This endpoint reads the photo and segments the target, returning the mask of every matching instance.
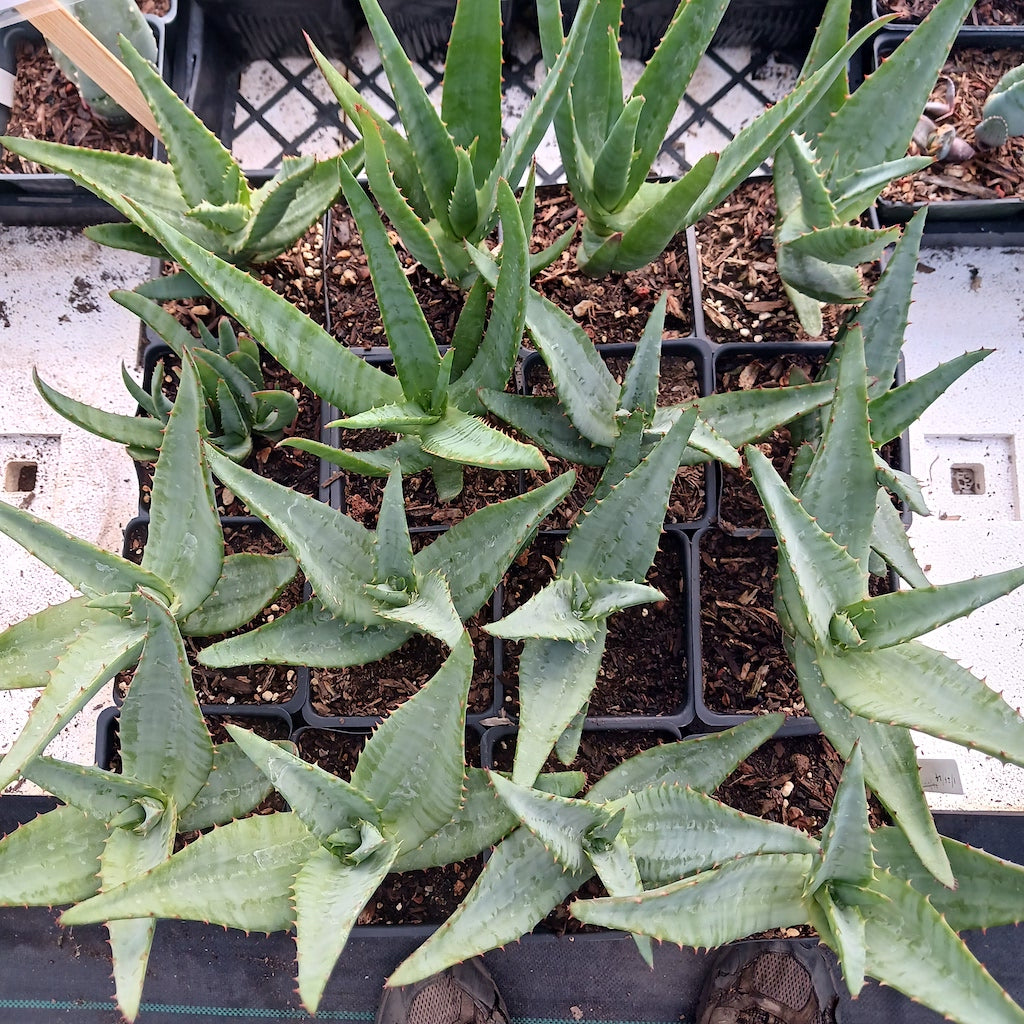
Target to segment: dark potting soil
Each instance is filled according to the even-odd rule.
[[[1024,25],[1024,3],[1019,0],[977,0],[965,22],[966,26],[1017,26]],[[897,23],[906,22],[918,23],[931,12],[939,0],[878,0],[879,14],[892,13],[897,15]]]
[[[675,537],[664,535],[646,582],[661,591],[667,600],[618,612],[609,619],[609,634],[588,713],[593,716],[672,715],[685,704],[687,679],[686,642],[686,600],[684,592],[682,554]],[[522,605],[555,575],[562,548],[562,538],[542,533],[506,574],[503,586],[503,608],[506,613]],[[518,716],[518,668],[522,642],[504,641],[503,714]]]
[[[703,306],[706,336],[717,342],[756,342],[808,339],[808,335],[803,329],[786,293],[778,273],[773,238],[776,206],[771,182],[766,180],[743,183],[718,207],[707,215],[696,227],[704,295]],[[826,305],[822,311],[824,340],[832,339],[844,320],[848,307]]]
[[[666,250],[654,261],[640,270],[612,273],[600,278],[591,278],[581,272],[576,265],[579,233],[562,256],[534,278],[533,284],[537,291],[573,317],[596,343],[635,342],[639,340],[652,310],[663,292],[668,292],[665,337],[692,336],[693,325],[689,262],[685,234],[681,231]],[[554,242],[573,224],[582,225],[582,216],[568,191],[560,186],[538,188],[531,252],[540,251]]]
[[[575,523],[594,490],[602,473],[602,468],[574,465],[556,456],[548,456],[552,476],[574,468],[578,479],[567,497],[551,512],[542,525],[544,529],[567,529]],[[679,468],[670,495],[665,520],[669,523],[686,523],[698,521],[706,509],[706,470],[704,466],[684,466]],[[696,366],[692,358],[684,355],[663,354],[658,389],[658,406],[666,406],[680,403],[699,397],[699,380]],[[546,366],[540,362],[533,362],[526,383],[528,393],[535,395],[554,395],[555,391]],[[619,356],[608,356],[605,362],[616,382],[622,384],[630,359]],[[523,475],[528,488],[538,486],[547,480],[534,470],[526,470]]]
[[[719,365],[715,391],[721,393],[784,386],[790,383],[790,375],[796,368],[812,381],[824,363],[824,357],[819,355],[780,354],[772,357],[745,357]],[[769,523],[745,462],[737,469],[720,465],[721,487],[719,519],[723,529],[746,528],[767,529]],[[789,428],[783,425],[756,445],[770,459],[783,480],[788,480],[794,456]]]
[[[24,43],[17,47],[14,92],[5,134],[15,136],[141,156],[151,156],[153,143],[152,135],[134,121],[122,126],[113,126],[94,114],[82,100],[76,88],[55,63],[45,45]],[[5,150],[0,150],[0,173],[40,173],[48,170]],[[139,5],[143,13],[166,14],[170,8],[169,0],[140,0]]]
[[[251,630],[274,620],[302,603],[305,580],[301,571],[279,597],[265,608],[242,629],[216,637],[185,637],[184,641],[192,669],[193,684],[201,704],[256,705],[285,703],[295,695],[298,683],[298,669],[290,666],[274,665],[237,666],[226,669],[212,669],[198,664],[198,652],[218,641]],[[284,545],[269,529],[259,524],[224,526],[225,554],[251,553],[274,554],[284,552]],[[129,537],[130,545],[126,556],[140,563],[145,544],[146,532],[144,526]],[[131,681],[132,671],[118,673],[116,684],[123,697]]]
[[[340,342],[352,348],[368,348],[388,345],[362,242],[354,220],[344,204],[332,208],[329,236],[325,259],[326,303],[330,313],[331,331]],[[438,344],[448,344],[465,302],[465,293],[457,286],[435,276],[414,259],[403,247],[399,236],[388,222],[388,234]]]
[[[482,869],[483,861],[480,856],[442,867],[388,874],[357,919],[359,925],[406,925],[439,923],[446,920],[466,895]],[[304,729],[297,736],[298,751],[304,759],[346,780],[350,778],[366,736],[316,729]]]
[[[773,592],[777,563],[776,547],[773,538],[737,538],[711,529],[699,539],[699,556],[701,599],[700,614],[702,649],[703,699],[709,710],[719,713],[766,713],[779,711],[803,717],[807,712],[792,665],[783,645],[783,634],[773,607]]]
[[[314,712],[325,717],[383,716],[412,696],[440,669],[448,654],[448,648],[437,638],[417,634],[391,655],[369,664],[336,669],[313,668],[310,677],[310,698]],[[466,624],[474,646],[475,656],[468,705],[469,712],[484,712],[490,708],[494,699],[494,639],[480,627],[491,620],[486,607]]]
[[[1015,197],[1024,196],[1024,137],[1011,137],[1005,145],[992,149],[982,149],[977,144],[973,130],[982,118],[982,108],[991,90],[1005,72],[1017,66],[1022,59],[1018,49],[966,48],[952,52],[944,67],[932,98],[946,102],[946,80],[951,81],[955,90],[951,113],[946,118],[935,119],[937,126],[953,125],[958,137],[976,149],[975,156],[963,163],[939,162],[913,175],[898,179],[883,191],[881,198],[887,202],[908,203]]]

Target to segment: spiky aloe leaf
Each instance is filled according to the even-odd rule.
[[[668,433],[631,472],[581,518],[565,543],[559,569],[560,577],[576,572],[588,579],[642,580],[654,561],[665,511],[674,478],[696,418],[696,409],[682,414]]]
[[[590,900],[577,900],[570,904],[570,913],[580,921],[623,930],[690,946],[717,946],[769,928],[784,927],[805,921],[807,916],[803,892],[804,879],[812,864],[812,855],[797,853],[771,853],[739,858],[719,867],[646,892],[641,897],[612,897]]]
[[[317,394],[340,409],[351,413],[399,399],[403,393],[398,381],[372,366],[334,339],[289,302],[261,284],[248,274],[218,259],[141,205],[130,207],[131,218],[160,240],[172,257],[230,314],[241,321],[266,350]]]
[[[466,703],[473,662],[473,645],[465,631],[439,670],[418,693],[392,712],[366,743],[351,778],[352,785],[378,807],[384,825],[395,833],[404,848],[413,849],[449,821],[460,803],[464,769]]]
[[[397,844],[390,843],[376,850],[358,864],[343,863],[324,848],[315,851],[298,872],[294,886],[299,993],[303,1006],[315,1015],[329,978],[362,909],[389,871],[397,853]]]
[[[62,657],[40,682],[46,683],[25,725],[0,762],[0,787],[8,785],[31,758],[40,753],[46,745],[104,684],[120,671],[136,663],[147,635],[146,623],[106,612],[85,631],[69,640]]]
[[[405,513],[400,470],[396,467],[391,471],[384,489],[376,534],[376,566],[375,579],[379,582],[393,580],[406,586],[412,586],[414,574],[413,550]]]
[[[519,818],[499,800],[484,770],[471,767],[467,769],[462,802],[452,819],[414,850],[402,852],[395,863],[395,870],[405,871],[448,864],[471,857],[495,845],[519,825]],[[535,782],[535,789],[565,797],[576,795],[587,781],[581,771],[541,774]]]
[[[901,831],[896,826],[886,826],[873,833],[872,840],[875,861],[880,868],[910,883],[914,889],[925,896],[955,932],[1016,923],[1024,918],[1024,867],[1000,859],[983,851],[944,837],[942,842],[957,882],[954,890],[939,884],[923,867]]]
[[[593,172],[593,185],[594,197],[599,205],[609,211],[614,212],[622,201],[629,198],[628,193],[631,165],[636,149],[638,124],[644,108],[645,96],[634,96],[626,103],[608,134],[594,161]]]
[[[925,516],[932,515],[926,504],[920,482],[915,477],[889,467],[880,456],[876,456],[876,479],[879,486],[883,487],[896,497],[902,500],[912,512]]]
[[[672,783],[688,786],[697,792],[710,793],[718,787],[742,760],[773,735],[783,723],[784,716],[775,713],[761,716],[719,733],[653,747],[636,755],[614,768],[594,783],[588,794],[591,800],[602,801],[615,800],[649,786]]]
[[[133,879],[143,877],[150,869],[167,862],[172,850],[175,832],[175,815],[173,807],[146,833],[117,828],[112,831],[103,852],[100,872],[101,892]],[[156,924],[156,920],[108,920],[106,924],[110,941],[117,1003],[127,1021],[133,1021],[138,1014],[146,972]]]
[[[406,604],[391,608],[381,608],[379,615],[384,620],[410,625],[418,632],[437,637],[451,648],[456,645],[463,631],[462,622],[454,606],[447,581],[438,573],[431,573],[417,578],[415,596]]]
[[[495,850],[466,898],[448,919],[392,973],[387,982],[389,987],[410,984],[456,963],[518,939],[527,932],[563,899],[593,874],[591,868],[579,873],[565,870],[526,829],[520,828],[507,837]]]
[[[206,782],[213,764],[213,745],[197,702],[187,655],[182,639],[170,614],[158,603],[141,594],[134,602],[148,618],[149,633],[121,711],[119,732],[124,773],[164,793],[175,809],[188,806]]]
[[[378,214],[366,194],[347,167],[342,164],[339,168],[345,198],[364,240],[369,267],[384,326],[393,354],[396,371],[406,400],[428,407],[431,392],[437,379],[441,358],[435,341]],[[442,160],[437,152],[428,162],[435,166]],[[411,133],[412,127],[406,123],[406,127]]]
[[[816,853],[816,843],[799,830],[737,811],[680,783],[664,783],[647,787],[633,796],[624,798],[612,806],[623,806],[626,812],[622,832],[646,885],[657,888],[695,872],[709,869],[735,857],[765,853]]]
[[[268,796],[273,787],[266,777],[234,742],[215,744],[212,768],[203,787],[189,805],[180,812],[178,819],[178,832],[206,830],[246,815]],[[292,745],[286,741],[274,741],[280,746],[291,749]]]
[[[516,785],[499,774],[489,773],[491,783],[499,797],[562,866],[576,874],[583,870],[589,861],[588,852],[591,834],[606,833],[607,841],[613,840],[621,827],[622,809],[609,809],[585,799],[567,798]]]
[[[792,575],[799,589],[801,604],[800,613],[807,617],[794,622],[794,627],[812,643],[830,644],[830,625],[836,612],[853,604],[864,596],[864,578],[854,557],[824,532],[785,486],[767,458],[756,448],[749,446],[744,449],[753,479],[779,543],[780,560]],[[789,608],[790,615],[795,616],[798,609]]]
[[[379,822],[379,812],[371,801],[352,785],[271,742],[237,726],[227,725],[228,732],[241,749],[263,772],[314,836],[327,848],[348,851],[353,837],[341,834],[353,830],[360,821]]]
[[[205,202],[217,206],[239,203],[247,207],[249,191],[244,176],[231,155],[190,109],[178,97],[151,65],[140,56],[127,40],[122,40],[120,46],[122,57],[147,101],[160,129],[180,192],[188,206],[194,208]]]
[[[238,466],[212,449],[208,449],[210,463],[219,478],[237,495],[281,538],[303,568],[320,601],[345,621],[373,624],[378,621],[374,604],[362,594],[362,583],[374,577],[371,531],[313,498],[300,494]]]
[[[37,687],[45,684],[48,674],[56,668],[68,645],[92,628],[95,624],[106,620],[110,613],[102,609],[89,607],[88,598],[78,597],[42,610],[0,632],[0,689],[13,689]]]
[[[880,488],[876,497],[876,513],[872,528],[871,542],[872,550],[876,552],[908,583],[914,587],[928,587],[929,583],[917,561],[909,541],[904,523],[886,491]]]
[[[1024,1019],[1024,1013],[967,949],[962,941],[925,898],[906,883],[885,872],[878,872],[869,890],[878,895],[864,912],[867,973],[939,1013],[961,1021],[980,1020],[1020,1024]]]
[[[839,702],[822,677],[813,649],[797,638],[793,643],[791,654],[807,708],[841,756],[847,759],[858,741],[863,752],[866,782],[904,832],[916,853],[929,872],[944,885],[953,886],[955,881],[924,794],[917,765],[915,746],[908,729],[871,721],[853,714]]]
[[[155,458],[163,439],[163,428],[161,423],[152,419],[118,414],[90,406],[61,393],[44,382],[33,369],[33,382],[47,404],[65,418],[81,428],[99,436],[145,452]]]
[[[992,353],[993,349],[980,349],[963,355],[941,364],[914,380],[880,394],[870,402],[871,433],[873,444],[878,447],[899,436],[915,422],[928,407],[968,370]]]
[[[834,387],[829,381],[816,384],[800,385],[705,396],[695,402],[701,420],[730,445],[737,447],[757,440],[778,427],[830,403],[834,393]]]
[[[893,646],[918,637],[946,623],[961,617],[1009,593],[1024,583],[1024,567],[940,586],[925,586],[882,595],[864,600],[848,608],[847,613],[860,634],[866,650]]]
[[[202,442],[204,411],[194,362],[186,352],[179,391],[165,430],[161,452],[153,476],[149,534],[141,565],[167,582],[174,599],[173,610],[176,618],[183,618],[200,606],[214,589],[220,576],[224,557],[223,536],[215,506],[212,480]]]
[[[62,923],[71,925],[134,917],[175,917],[208,922],[251,931],[286,930],[292,926],[291,887],[298,867],[319,847],[316,840],[295,814],[278,813],[241,819],[207,833],[146,875],[70,908],[62,916]]]
[[[72,806],[62,805],[22,825],[0,840],[0,906],[53,906],[82,901],[98,892],[99,859],[109,833],[105,823]]]
[[[814,892],[815,907],[824,916],[829,928],[821,930],[838,954],[846,987],[855,999],[864,985],[867,958],[865,917],[859,904],[848,905],[835,896],[831,887],[823,886]]]
[[[145,586],[170,599],[172,593],[169,585],[153,572],[65,532],[52,524],[6,502],[0,502],[0,531],[20,545],[86,595],[95,597],[130,592],[138,586]]]
[[[590,642],[575,642],[560,640],[529,640],[525,642],[520,660],[519,692],[521,705],[520,722],[512,781],[521,786],[531,786],[554,744],[570,724],[578,711],[588,700],[597,678],[607,635],[607,625],[603,624]]]
[[[532,469],[544,472],[549,468],[543,454],[533,446],[516,440],[491,427],[481,420],[449,405],[443,416],[417,430],[424,451],[440,458],[463,465],[479,466],[488,469]]]
[[[261,610],[276,599],[293,579],[297,570],[297,563],[289,554],[267,555],[241,553],[225,557],[220,578],[210,596],[180,624],[182,633],[189,636],[211,636],[241,628]]]
[[[637,896],[643,891],[643,882],[633,853],[622,835],[618,834],[611,841],[603,840],[600,844],[592,841],[586,845],[588,858],[609,895],[619,897]],[[634,936],[634,941],[642,957],[649,968],[653,967],[653,952],[650,937]]]
[[[1010,763],[1024,764],[1024,721],[1003,699],[967,670],[943,654],[913,640],[895,647],[869,651],[851,650],[838,657],[820,653],[818,662],[825,683],[841,702],[861,717],[914,728],[988,753]]]
[[[858,743],[851,752],[835,795],[825,832],[821,840],[822,858],[807,881],[806,892],[810,893],[833,880],[864,886],[870,881],[874,868],[871,851],[870,828],[864,786],[863,755]]]

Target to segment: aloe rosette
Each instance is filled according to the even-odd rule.
[[[241,627],[282,591],[298,568],[292,556],[241,554],[225,557],[222,532],[215,508],[209,467],[201,448],[202,416],[197,373],[187,358],[179,395],[168,421],[153,481],[149,540],[140,566],[70,535],[25,511],[0,502],[0,529],[71,583],[82,595],[28,617],[0,634],[0,688],[43,688],[27,722],[0,762],[0,785],[8,785],[108,680],[137,663],[145,646],[150,616],[137,601],[141,593],[165,608],[181,634],[207,637]]]
[[[122,56],[153,113],[168,154],[168,164],[139,157],[34,140],[3,137],[2,144],[12,152],[69,176],[130,220],[135,203],[174,225],[200,246],[240,266],[266,262],[288,249],[336,200],[340,193],[339,166],[348,160],[358,165],[362,147],[323,161],[310,157],[284,158],[278,174],[254,191],[233,156],[127,41],[121,41]],[[104,244],[166,259],[168,253],[136,223],[99,225],[85,229],[87,236]],[[194,282],[179,276],[141,286],[155,297],[197,293]]]
[[[622,68],[618,45],[622,0],[599,0],[575,77],[553,121],[569,189],[585,217],[577,259],[581,269],[592,275],[643,268],[661,253],[675,234],[697,221],[722,200],[773,152],[810,108],[816,104],[856,50],[871,36],[880,22],[865,27],[791,93],[745,126],[721,152],[704,155],[680,178],[668,183],[647,180],[676,108],[714,34],[727,4],[722,0],[696,0],[680,5],[655,51],[628,97],[624,97]],[[558,0],[539,0],[538,15],[543,55],[549,68],[562,47],[563,35]]]
[[[280,441],[299,413],[298,403],[292,392],[266,388],[257,344],[245,336],[237,337],[228,320],[221,319],[216,338],[201,321],[198,341],[168,311],[135,291],[113,291],[110,297],[136,314],[161,337],[180,360],[188,350],[193,360],[201,382],[206,431],[214,444],[235,461],[244,462],[253,452],[253,434],[272,442]],[[145,417],[116,414],[85,404],[59,392],[34,374],[35,385],[49,405],[75,425],[105,438],[125,444],[134,459],[156,461],[173,402],[163,393],[164,363],[160,359],[153,368],[150,391],[144,390],[122,367],[122,377],[127,389],[146,413]]]
[[[518,190],[581,57],[585,37],[597,0],[581,2],[573,30],[507,138],[502,137],[502,40],[500,0],[461,0],[457,3],[447,52],[440,110],[436,109],[376,0],[360,0],[400,114],[402,132],[391,126],[323,56],[314,51],[317,64],[351,122],[360,128],[365,154],[365,170],[370,190],[411,254],[430,271],[469,288],[477,274],[465,251],[465,241],[478,244],[496,228],[498,184],[502,179]],[[544,253],[532,260],[533,273],[558,256],[571,239],[571,231]],[[522,202],[522,217],[528,229],[532,220],[532,174]]]

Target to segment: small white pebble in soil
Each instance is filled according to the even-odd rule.
[[[750,336],[751,333],[749,329],[743,326],[738,332],[740,336],[745,338]]]
[[[793,793],[794,785],[792,781],[787,780],[780,788],[781,795],[785,798],[787,798]]]

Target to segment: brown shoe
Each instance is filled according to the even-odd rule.
[[[454,966],[411,985],[385,989],[376,1017],[376,1024],[509,1024],[510,1018],[503,999],[481,959],[477,958]]]
[[[838,997],[836,983],[824,950],[797,942],[778,941],[748,942],[726,948],[719,953],[709,969],[698,1008],[697,1024],[838,1024]]]

